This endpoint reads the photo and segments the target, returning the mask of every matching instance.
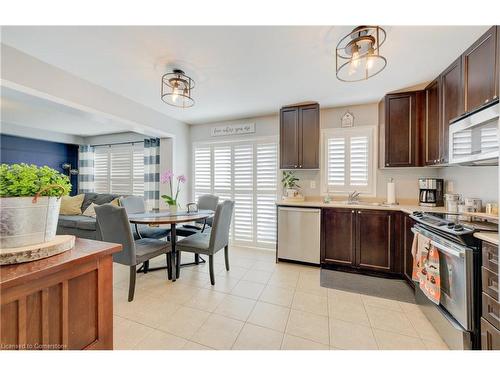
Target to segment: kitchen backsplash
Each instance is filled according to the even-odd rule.
[[[485,202],[494,201],[498,201],[498,167],[494,166],[488,167],[481,167],[479,166],[471,167],[455,166],[457,167],[433,168],[380,169],[377,170],[377,187],[376,196],[381,199],[386,197],[387,193],[387,183],[391,177],[396,183],[396,197],[402,199],[418,199],[418,177],[426,177],[443,178],[445,181],[445,192],[455,192],[460,194],[464,197],[479,198]],[[300,179],[299,183],[302,193],[307,196],[321,196],[321,174],[319,170],[309,171],[304,170],[302,171],[296,171],[296,176]],[[316,187],[311,188],[311,181]]]
[[[490,201],[498,201],[498,186],[499,188],[498,166],[480,166],[468,167],[462,166],[460,167],[449,167],[440,169],[440,177],[445,180],[445,192],[452,192],[461,194],[463,197],[478,198],[482,199],[483,203]]]
[[[418,177],[438,177],[439,170],[435,168],[409,168],[407,169],[392,169],[394,170],[380,169],[377,170],[377,187],[376,196],[379,198],[385,198],[387,193],[387,183],[391,177],[396,183],[396,197],[404,199],[418,199],[418,188],[417,183]],[[321,173],[319,170],[309,171],[303,170],[301,171],[296,171],[296,176],[300,179],[299,183],[302,193],[306,196],[321,196]],[[311,181],[316,187],[311,188]]]

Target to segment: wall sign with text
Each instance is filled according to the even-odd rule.
[[[237,135],[246,134],[250,134],[255,133],[255,123],[250,123],[248,124],[229,125],[223,126],[216,126],[211,128],[211,137],[224,136]]]

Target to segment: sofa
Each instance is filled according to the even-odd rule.
[[[73,235],[77,237],[96,240],[100,240],[99,230],[96,224],[96,218],[82,215],[59,215],[57,230],[57,234],[62,235]],[[89,207],[91,203],[98,205],[109,203],[122,195],[111,194],[91,193],[85,193],[81,208],[81,212],[83,212]],[[157,239],[165,237],[165,231],[166,230],[146,225],[139,225],[138,228],[142,237],[153,238],[157,238]],[[131,225],[132,232],[135,239],[140,238],[135,230],[135,226]]]
[[[57,230],[57,234],[62,235],[74,235],[77,237],[96,240],[100,239],[97,233],[96,218],[82,215],[59,215]],[[89,193],[85,193],[84,199],[82,203],[81,210],[83,212],[89,207],[91,203],[98,205],[109,203],[120,195],[109,194]]]

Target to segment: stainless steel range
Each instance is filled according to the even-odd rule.
[[[472,235],[477,229],[474,223],[461,222],[458,215],[420,212],[415,212],[409,216],[417,222],[412,229],[415,233],[419,233],[430,239],[432,244],[438,249],[439,255],[441,286],[441,294],[439,306],[431,302],[416,285],[416,299],[422,310],[447,343],[450,348],[457,349],[478,349],[480,345],[479,341],[480,297],[479,293],[481,289],[480,278],[480,244]],[[496,230],[496,226],[492,225],[491,230]]]

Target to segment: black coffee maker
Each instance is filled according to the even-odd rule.
[[[444,205],[443,198],[443,189],[444,183],[443,179],[429,178],[419,178],[419,205],[422,206],[435,207]]]

